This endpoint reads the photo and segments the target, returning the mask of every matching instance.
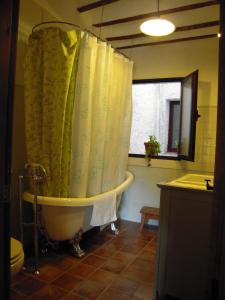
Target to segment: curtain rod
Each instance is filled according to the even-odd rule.
[[[94,33],[87,29],[85,29],[83,30],[80,26],[73,23],[61,21],[47,21],[39,23],[35,25],[34,25],[32,29],[32,34],[36,28],[42,25],[51,24],[63,24],[75,27],[76,28],[81,31],[87,32],[88,33],[95,37],[101,41],[106,42],[108,45],[108,41],[105,39],[101,38]],[[110,44],[113,49],[118,53],[125,57],[126,58],[131,61],[131,59],[126,55],[120,51],[118,50]]]

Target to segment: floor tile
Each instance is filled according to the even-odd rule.
[[[19,283],[26,279],[27,279],[27,277],[25,273],[21,272],[19,272],[19,273],[15,275],[11,282],[11,286],[15,286],[14,285]]]
[[[121,292],[117,290],[111,289],[111,288],[107,290],[100,295],[97,299],[98,300],[129,300],[130,298],[130,296]]]
[[[139,286],[135,293],[134,292],[134,296],[140,299],[147,300],[152,300],[153,298],[153,288],[151,284],[147,284]]]
[[[154,260],[153,262],[151,261],[147,261],[146,263],[146,260],[141,258],[137,257],[131,264],[130,266],[138,270],[148,271],[151,270],[155,270],[156,265]]]
[[[53,285],[46,285],[28,299],[31,300],[56,300],[60,299],[68,293],[64,290],[60,288]]]
[[[139,236],[144,240],[150,241],[156,237],[157,231],[153,232],[155,231],[150,231],[146,229],[143,230],[143,231],[139,233]]]
[[[114,250],[119,250],[123,247],[127,245],[128,241],[122,238],[123,237],[119,237],[115,239],[114,239],[107,244],[107,246],[113,247],[116,249]]]
[[[157,247],[158,243],[157,239],[157,235],[153,240],[150,241],[150,245],[156,247]]]
[[[99,269],[95,271],[89,278],[95,281],[101,282],[102,283],[106,286],[108,285],[115,279],[116,275],[114,273],[106,271]]]
[[[66,273],[54,281],[53,280],[52,284],[65,289],[69,291],[70,290],[71,290],[77,286],[82,280],[81,278],[70,275],[72,274]]]
[[[52,251],[47,252],[45,255],[40,255],[39,262],[42,265],[51,264],[51,263],[56,261],[57,259],[61,257],[61,255],[59,255],[56,253]],[[31,258],[31,260],[28,259],[28,260],[25,261],[29,263],[27,264],[33,263]]]
[[[132,254],[137,255],[143,248],[143,246],[137,246],[133,244],[134,245],[128,245],[121,248],[120,251],[122,251]]]
[[[157,242],[155,241],[155,237],[153,240],[149,241],[148,242],[148,243],[145,248],[148,249],[157,250]]]
[[[126,223],[125,227],[126,229],[131,231],[132,232],[136,230],[137,231],[139,231],[140,225],[140,223],[137,223],[128,221],[126,222],[125,220],[125,225]],[[122,222],[124,222],[123,220]]]
[[[60,269],[55,266],[52,265],[52,261],[51,264],[41,266],[40,269],[40,275],[39,273],[38,278],[48,283],[52,282],[54,280],[58,277],[63,273],[63,270]]]
[[[99,257],[95,255],[92,254],[86,257],[86,258],[82,260],[82,263],[90,265],[95,267],[99,267],[105,263],[106,259],[101,257]],[[96,252],[95,253],[96,255]]]
[[[127,227],[131,222],[130,221],[122,220],[118,219],[115,223],[115,225],[120,231],[120,232],[127,228]]]
[[[76,276],[84,278],[86,277],[95,271],[97,269],[94,267],[86,264],[80,263],[75,266],[76,267],[71,268],[68,272],[69,273]]]
[[[150,251],[152,250],[144,248],[138,255],[139,258],[150,261],[156,262],[156,253]]]
[[[99,245],[92,243],[94,242],[88,241],[90,242],[84,242],[86,243],[82,245],[81,243],[81,248],[85,253],[87,255],[92,253],[96,250],[99,249]]]
[[[115,273],[120,274],[118,273],[122,273],[120,272],[125,269],[126,265],[126,263],[114,258],[110,258],[101,268],[101,269]]]
[[[135,294],[134,293],[137,289],[140,284],[139,282],[129,279],[125,277],[120,276],[119,278],[117,277],[111,286],[111,288],[118,290],[123,293],[131,296],[131,295]]]
[[[131,241],[139,237],[139,232],[137,231],[131,231],[133,232],[125,230],[122,234],[121,232],[120,238],[125,239]]]
[[[136,256],[132,254],[125,252],[120,251],[116,252],[113,256],[113,258],[117,259],[127,264],[134,260],[134,259]]]
[[[89,300],[93,299],[100,300],[151,300],[151,286],[154,286],[157,251],[157,231],[150,229],[146,226],[141,233],[139,229],[140,224],[120,220],[116,222],[121,234],[114,236],[106,231],[96,232],[96,236],[90,235],[88,238],[81,241],[81,245],[87,254],[81,260],[71,256],[70,250],[66,243],[60,245],[59,250],[50,252],[46,255],[40,257],[40,275],[36,276],[22,272],[18,274],[12,284],[12,300],[49,300]]]
[[[112,239],[112,237],[110,238],[106,238],[103,236],[101,235],[99,235],[91,239],[91,242],[98,245],[99,246],[103,245],[104,244]]]
[[[113,240],[106,244],[107,250],[108,248],[110,252],[111,251],[114,253],[118,251],[119,249],[125,245],[123,241],[123,243],[120,242],[120,246],[118,246],[118,239],[113,239]]]
[[[112,249],[112,247],[106,245],[95,251],[95,254],[99,256],[108,258],[109,257],[113,255],[115,251],[115,250]]]
[[[94,299],[96,299],[104,289],[105,287],[103,283],[97,282],[93,280],[89,279],[85,279],[77,288],[75,288],[74,292],[78,294],[91,300]]]
[[[113,233],[106,228],[105,229],[105,230],[99,232],[98,237],[102,238],[103,240],[107,241],[111,240],[117,236],[113,234],[115,233]]]
[[[71,293],[67,295],[60,300],[86,300],[87,298],[82,297],[73,293]]]
[[[153,271],[145,271],[136,269],[133,267],[129,266],[126,270],[122,272],[122,276],[123,276],[132,280],[141,282],[146,283],[146,282],[150,283],[154,282],[155,276],[155,272]]]
[[[59,258],[51,264],[53,265],[57,268],[64,271],[69,270],[67,269],[71,268],[76,265],[80,262],[80,259],[73,257],[61,257]]]
[[[133,243],[135,245],[140,247],[144,247],[148,245],[147,244],[150,242],[145,240],[144,240],[140,238],[138,238],[134,240]]]
[[[19,292],[12,289],[11,288],[10,295],[10,299],[13,300],[22,300],[27,299],[27,296],[22,294],[22,293]]]
[[[21,293],[29,296],[30,295],[34,293],[38,290],[42,288],[42,287],[46,284],[41,281],[37,279],[32,279],[34,278],[31,277],[27,278],[21,282],[15,285],[14,288],[16,291],[21,292]]]

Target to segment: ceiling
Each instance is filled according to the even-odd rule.
[[[93,32],[102,38],[137,34],[140,33],[140,25],[145,19],[108,26],[98,27],[93,26],[93,24],[100,23],[112,20],[150,13],[157,11],[157,0],[121,0],[80,13],[76,9],[80,7],[95,2],[100,2],[96,0],[21,0],[20,15],[20,28],[30,31],[34,25],[43,21],[58,20],[74,23]],[[187,10],[163,15],[161,16],[171,21],[178,27],[192,25],[219,20],[219,5],[211,5],[202,8]],[[167,37],[153,37],[147,36],[136,38],[112,41],[111,42],[114,47],[133,46],[136,44],[142,44],[176,39],[189,38],[199,36],[215,34],[219,32],[219,26],[213,26],[209,27],[175,32]],[[159,11],[200,3],[211,2],[206,0],[159,0]]]

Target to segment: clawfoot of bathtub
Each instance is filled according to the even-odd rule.
[[[111,233],[115,235],[119,235],[119,231],[117,227],[116,229],[115,223],[113,221],[110,225],[110,229]]]
[[[48,253],[49,251],[49,249],[56,250],[58,250],[59,246],[59,242],[58,241],[54,241],[50,240],[49,236],[48,236],[47,232],[43,226],[40,226],[40,231],[42,239],[42,244],[41,253],[44,255]]]
[[[71,246],[72,244],[73,249],[72,251],[74,256],[78,258],[82,258],[85,254],[85,252],[81,249],[79,244],[82,237],[83,231],[81,228],[75,235],[73,239],[71,241],[70,239]]]
[[[48,240],[42,247],[41,249],[41,253],[44,255],[48,253],[49,251],[49,249],[55,250],[55,251],[59,249],[59,242],[57,241],[52,241]]]

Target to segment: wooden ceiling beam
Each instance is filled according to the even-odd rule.
[[[115,25],[123,23],[125,23],[140,20],[149,18],[157,16],[160,14],[161,15],[171,14],[179,12],[197,9],[201,8],[215,5],[219,4],[219,1],[217,0],[210,0],[212,1],[208,1],[200,3],[199,3],[183,6],[173,8],[165,10],[152,12],[150,13],[133,16],[125,18],[122,18],[104,22],[93,24],[93,26],[97,27],[101,27]]]
[[[211,34],[207,35],[198,36],[183,38],[177,39],[167,40],[156,42],[144,43],[131,45],[118,47],[116,49],[120,50],[134,48],[150,46],[154,46],[159,45],[168,44],[182,42],[194,40],[204,39],[213,38],[217,37],[217,34]]]
[[[118,0],[99,0],[101,1],[97,1],[83,6],[77,8],[78,12],[82,13],[96,8],[110,4],[114,2],[120,1]]]
[[[189,25],[177,27],[175,30],[175,32],[179,32],[184,31],[193,30],[205,28],[216,26],[217,26],[221,23],[218,21],[219,20],[215,21],[201,23]],[[143,33],[137,33],[139,34],[135,34],[120,36],[111,37],[105,38],[109,41],[123,40],[140,38],[148,36]]]

